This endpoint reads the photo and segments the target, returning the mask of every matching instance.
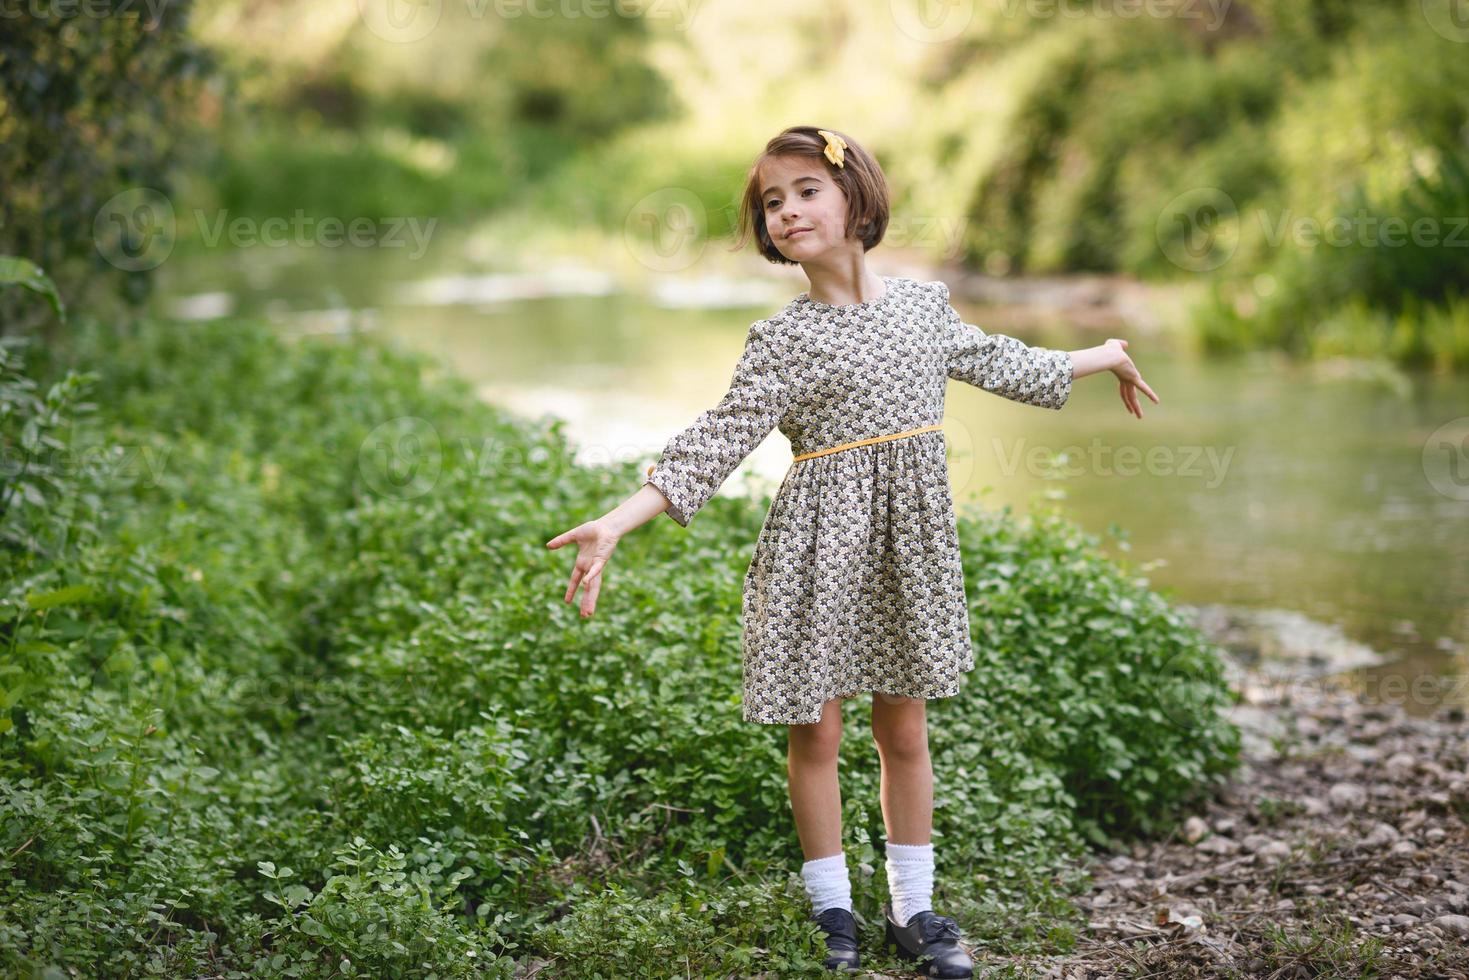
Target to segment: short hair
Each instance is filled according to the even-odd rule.
[[[767,228],[758,174],[763,161],[776,156],[802,156],[821,159],[835,184],[843,193],[847,203],[846,237],[861,239],[865,253],[882,241],[890,219],[889,190],[884,173],[874,158],[855,140],[839,131],[821,127],[841,137],[846,143],[842,168],[833,164],[825,157],[826,141],[815,126],[792,126],[772,138],[750,168],[740,204],[737,222],[738,237],[733,250],[740,249],[753,229],[760,253],[773,263],[795,265],[800,263],[785,256],[776,248]]]

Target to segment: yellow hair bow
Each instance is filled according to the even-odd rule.
[[[830,131],[824,130],[817,130],[825,139],[827,144],[824,151],[826,158],[837,167],[844,168],[844,151],[848,145],[842,137]]]

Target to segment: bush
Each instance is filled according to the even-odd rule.
[[[552,957],[558,976],[604,956],[626,976],[681,960],[710,971],[804,970],[820,961],[793,871],[802,858],[788,815],[783,729],[743,723],[738,705],[740,587],[764,503],[723,495],[687,530],[661,523],[620,546],[627,574],[588,622],[561,601],[566,565],[543,548],[555,531],[613,505],[637,485],[637,462],[603,470],[574,466],[559,422],[531,423],[476,402],[468,385],[429,362],[368,339],[285,341],[250,320],[188,325],[147,321],[125,334],[83,319],[69,344],[30,367],[5,361],[0,432],[9,459],[42,435],[60,459],[132,460],[131,466],[29,465],[37,489],[4,513],[5,732],[0,737],[0,964],[12,972],[64,967],[210,975],[508,975],[512,957]],[[961,520],[979,658],[962,694],[933,708],[937,836],[944,855],[937,896],[992,933],[996,947],[1065,934],[1063,893],[1078,883],[1067,865],[1087,844],[1160,829],[1231,766],[1238,743],[1214,710],[1226,697],[1213,652],[1155,595],[1104,560],[1075,528],[1053,516],[1019,527],[1000,513]],[[885,891],[878,771],[866,719],[844,741],[844,835],[857,856],[856,906],[873,923]]]

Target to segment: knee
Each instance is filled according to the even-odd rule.
[[[873,734],[875,742],[883,755],[899,758],[918,758],[928,753],[928,747],[926,727],[922,724],[901,723],[896,725],[874,728]]]
[[[915,710],[886,710],[893,700],[889,698],[884,704],[884,710],[875,713],[872,730],[874,740],[883,755],[900,758],[909,757],[920,757],[928,752],[926,720],[922,700],[906,699],[911,704],[917,705]]]

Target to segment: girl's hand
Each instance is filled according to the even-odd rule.
[[[547,542],[547,547],[554,550],[574,541],[579,548],[564,601],[571,604],[579,584],[584,586],[580,612],[583,618],[590,617],[594,610],[602,582],[602,572],[620,539],[604,519],[596,519],[582,524],[555,537]]]
[[[1137,395],[1139,387],[1156,405],[1160,400],[1142,378],[1134,363],[1125,351],[1128,341],[1124,339],[1111,338],[1106,341],[1104,346],[1113,349],[1118,362],[1111,370],[1119,377],[1119,393],[1126,408],[1139,419],[1144,418]]]

